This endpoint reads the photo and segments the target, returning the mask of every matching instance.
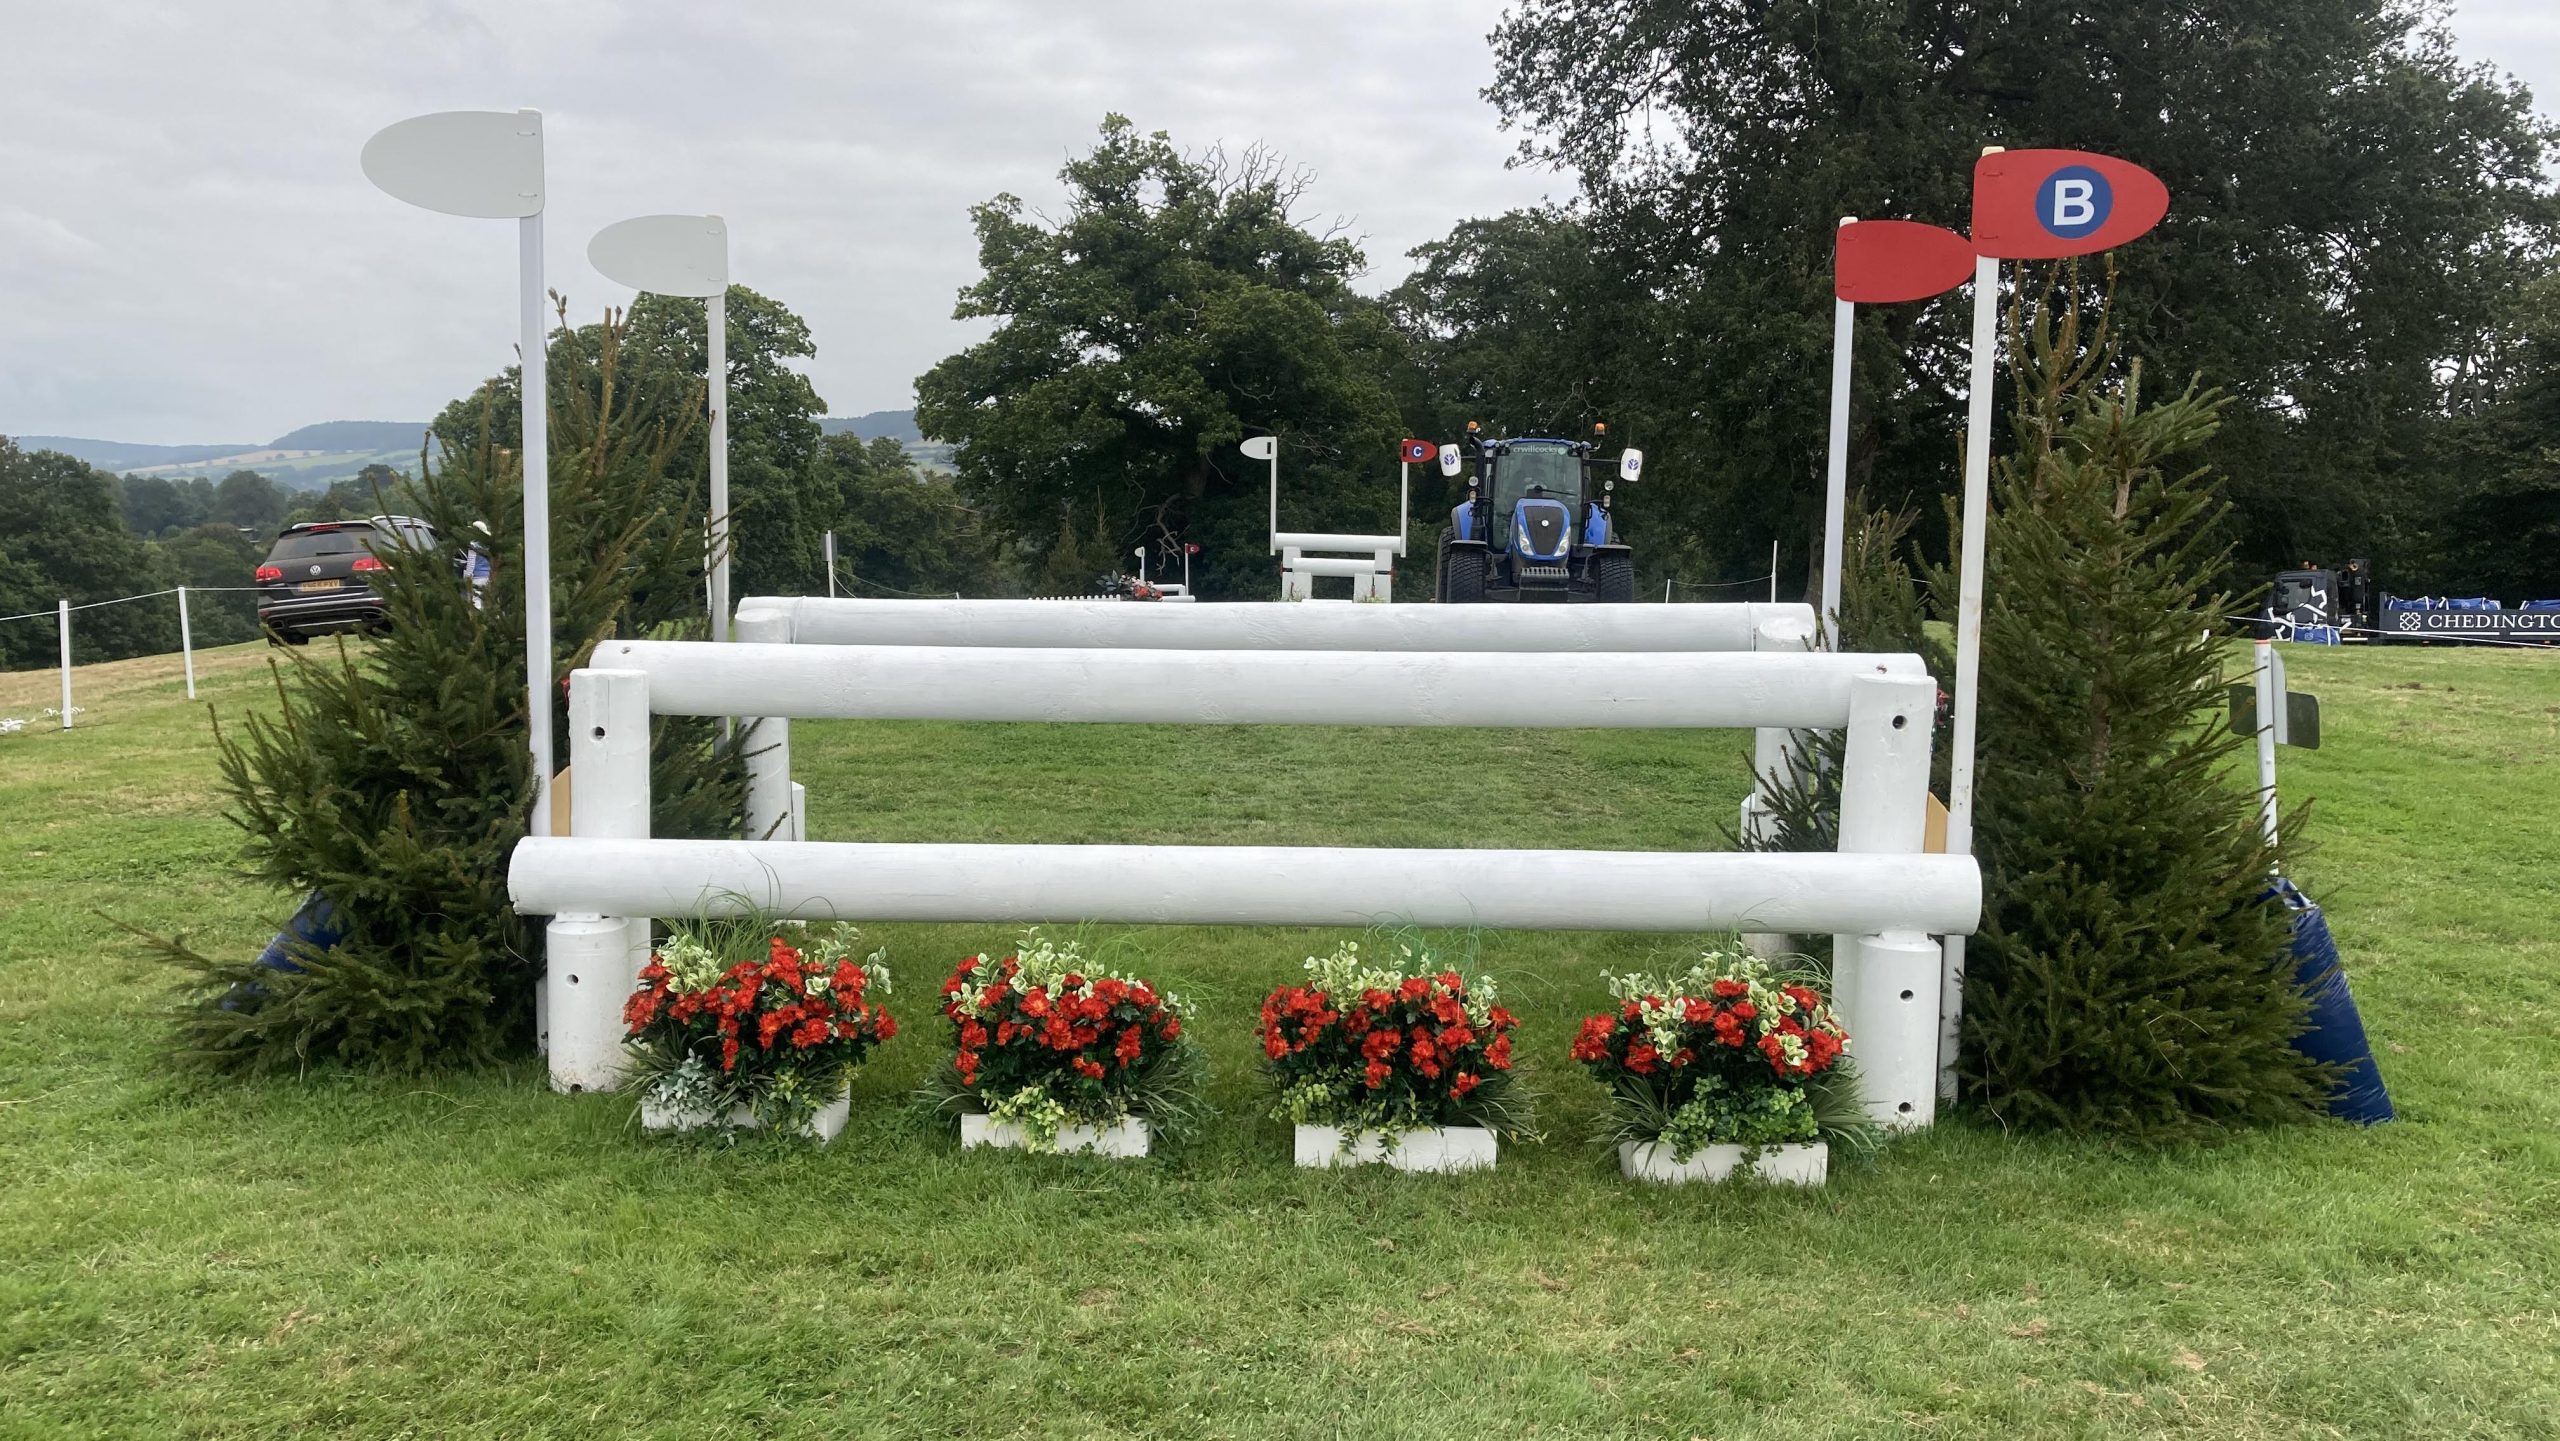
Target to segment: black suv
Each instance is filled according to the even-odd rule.
[[[368,519],[295,524],[278,536],[265,562],[256,569],[258,621],[272,643],[304,644],[313,634],[376,628],[383,622],[384,604],[367,575],[390,569],[385,556],[395,556],[403,545],[421,552],[432,551],[438,542],[431,526],[406,516],[375,516]]]

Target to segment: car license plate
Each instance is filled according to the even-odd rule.
[[[339,579],[324,579],[299,583],[296,587],[298,593],[308,593],[334,591],[342,588],[344,582]]]

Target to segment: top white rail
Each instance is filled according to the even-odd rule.
[[[806,718],[1152,723],[1645,728],[1839,728],[1848,721],[1853,680],[1864,675],[1926,675],[1918,656],[1826,653],[1585,653],[1250,651],[891,646],[840,646],[611,640],[596,646],[591,668],[645,674],[651,713]]]
[[[1746,603],[1709,604],[1346,606],[1297,603],[1222,603],[1173,606],[1095,601],[933,600],[758,597],[740,602],[735,630],[740,640],[823,645],[1135,649],[1168,650],[1614,652],[1788,651],[1806,648],[1813,634],[1813,608],[1804,604]]]

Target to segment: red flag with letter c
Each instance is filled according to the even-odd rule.
[[[2142,236],[2162,219],[2168,207],[2168,190],[2156,175],[2127,161],[2088,152],[2058,149],[1997,151],[1980,157],[1975,166],[1972,241],[1979,254],[2004,259],[2052,259],[2101,252]]]
[[[1973,275],[1975,247],[1964,236],[1940,227],[1905,220],[1852,221],[1838,228],[1835,246],[1835,296],[1856,304],[1880,304],[1926,299],[1950,290]]]
[[[1435,460],[1438,454],[1438,446],[1429,441],[1414,439],[1404,439],[1400,445],[1400,459],[1406,463],[1427,463]]]

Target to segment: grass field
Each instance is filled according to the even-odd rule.
[[[903,1121],[898,1103],[942,1053],[930,992],[957,954],[1008,939],[995,930],[885,926],[906,1032],[858,1084],[853,1126],[832,1149],[644,1141],[617,1099],[552,1097],[536,1067],[410,1080],[328,1072],[254,1085],[173,1075],[160,1056],[168,976],[102,923],[100,912],[238,953],[260,945],[288,904],[234,880],[204,719],[164,658],[84,673],[79,728],[0,737],[0,1436],[1718,1436],[2552,1436],[2560,1407],[2560,890],[2560,654],[2296,650],[2292,683],[2324,698],[2327,749],[2285,754],[2288,797],[2317,799],[2307,883],[2327,903],[2403,1119],[2372,1131],[2313,1125],[2158,1154],[1947,1122],[1816,1192],[1630,1190],[1589,1143],[1601,1097],[1563,1058],[1575,1018],[1600,1002],[1599,971],[1672,952],[1678,937],[1485,935],[1481,957],[1518,1011],[1545,1135],[1474,1178],[1296,1172],[1254,1089],[1250,1029],[1259,995],[1329,934],[1238,930],[1109,931],[1102,938],[1197,1002],[1224,1119],[1203,1141],[1137,1164],[970,1154]],[[803,724],[794,741],[821,838],[1672,847],[1712,844],[1744,781],[1736,736]],[[206,695],[226,716],[262,702],[263,653],[239,647],[203,657]],[[52,703],[49,673],[0,675],[0,715]]]

